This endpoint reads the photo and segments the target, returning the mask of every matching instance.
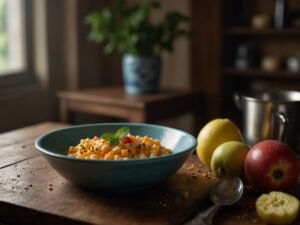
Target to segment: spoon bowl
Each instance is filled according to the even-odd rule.
[[[210,191],[209,195],[211,200],[217,205],[230,205],[235,203],[240,200],[241,197],[243,193],[243,184],[240,178],[236,177],[225,177],[227,178],[220,179],[210,190]]]
[[[221,179],[216,183],[216,184],[211,187],[209,194],[210,199],[214,202],[214,205],[209,208],[205,211],[204,212],[200,212],[191,220],[184,224],[186,225],[211,225],[215,214],[222,205],[230,205],[235,203],[241,199],[243,192],[243,183],[241,179],[237,177],[226,177]]]

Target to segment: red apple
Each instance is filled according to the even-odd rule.
[[[285,190],[290,188],[296,184],[297,182],[300,171],[299,161],[295,152],[287,145],[279,141],[273,140],[265,140],[256,144],[251,148],[247,154],[245,162],[245,168],[246,176],[250,184],[251,184],[258,189],[264,191],[281,190]]]

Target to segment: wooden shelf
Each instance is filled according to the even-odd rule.
[[[279,70],[270,72],[266,71],[263,70],[259,68],[247,69],[245,70],[239,69],[232,67],[225,67],[223,70],[224,74],[225,74],[228,76],[235,76],[254,77],[274,78],[289,78],[300,79],[300,72],[291,72],[284,70]]]
[[[228,35],[266,35],[285,36],[295,36],[300,35],[300,28],[286,28],[281,30],[271,29],[273,28],[261,29],[262,30],[252,28],[250,27],[244,27],[240,26],[242,27],[233,27],[225,28],[224,32]]]

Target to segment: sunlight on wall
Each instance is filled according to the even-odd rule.
[[[177,40],[174,47],[174,51],[171,53],[163,53],[163,67],[162,86],[169,88],[189,88],[190,80],[190,48],[188,38],[183,37]],[[164,11],[171,10],[177,10],[186,15],[189,15],[189,1],[175,0],[164,0],[162,7]]]

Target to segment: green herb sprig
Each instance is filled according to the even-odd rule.
[[[109,141],[109,145],[113,147],[119,144],[120,140],[126,136],[129,132],[129,128],[127,127],[122,127],[115,132],[116,133],[111,132],[105,133],[101,136],[101,138],[107,141]]]
[[[131,6],[127,5],[124,0],[115,0],[110,6],[90,13],[85,17],[85,23],[89,26],[90,30],[88,36],[89,40],[97,44],[103,43],[105,53],[111,53],[114,51],[140,56],[150,56],[157,55],[165,50],[171,52],[174,46],[175,40],[180,37],[189,36],[191,32],[182,25],[187,25],[189,21],[188,17],[178,11],[168,11],[160,22],[156,22],[150,21],[154,11],[159,9],[161,5],[159,1],[148,1],[148,3],[138,4]]]

